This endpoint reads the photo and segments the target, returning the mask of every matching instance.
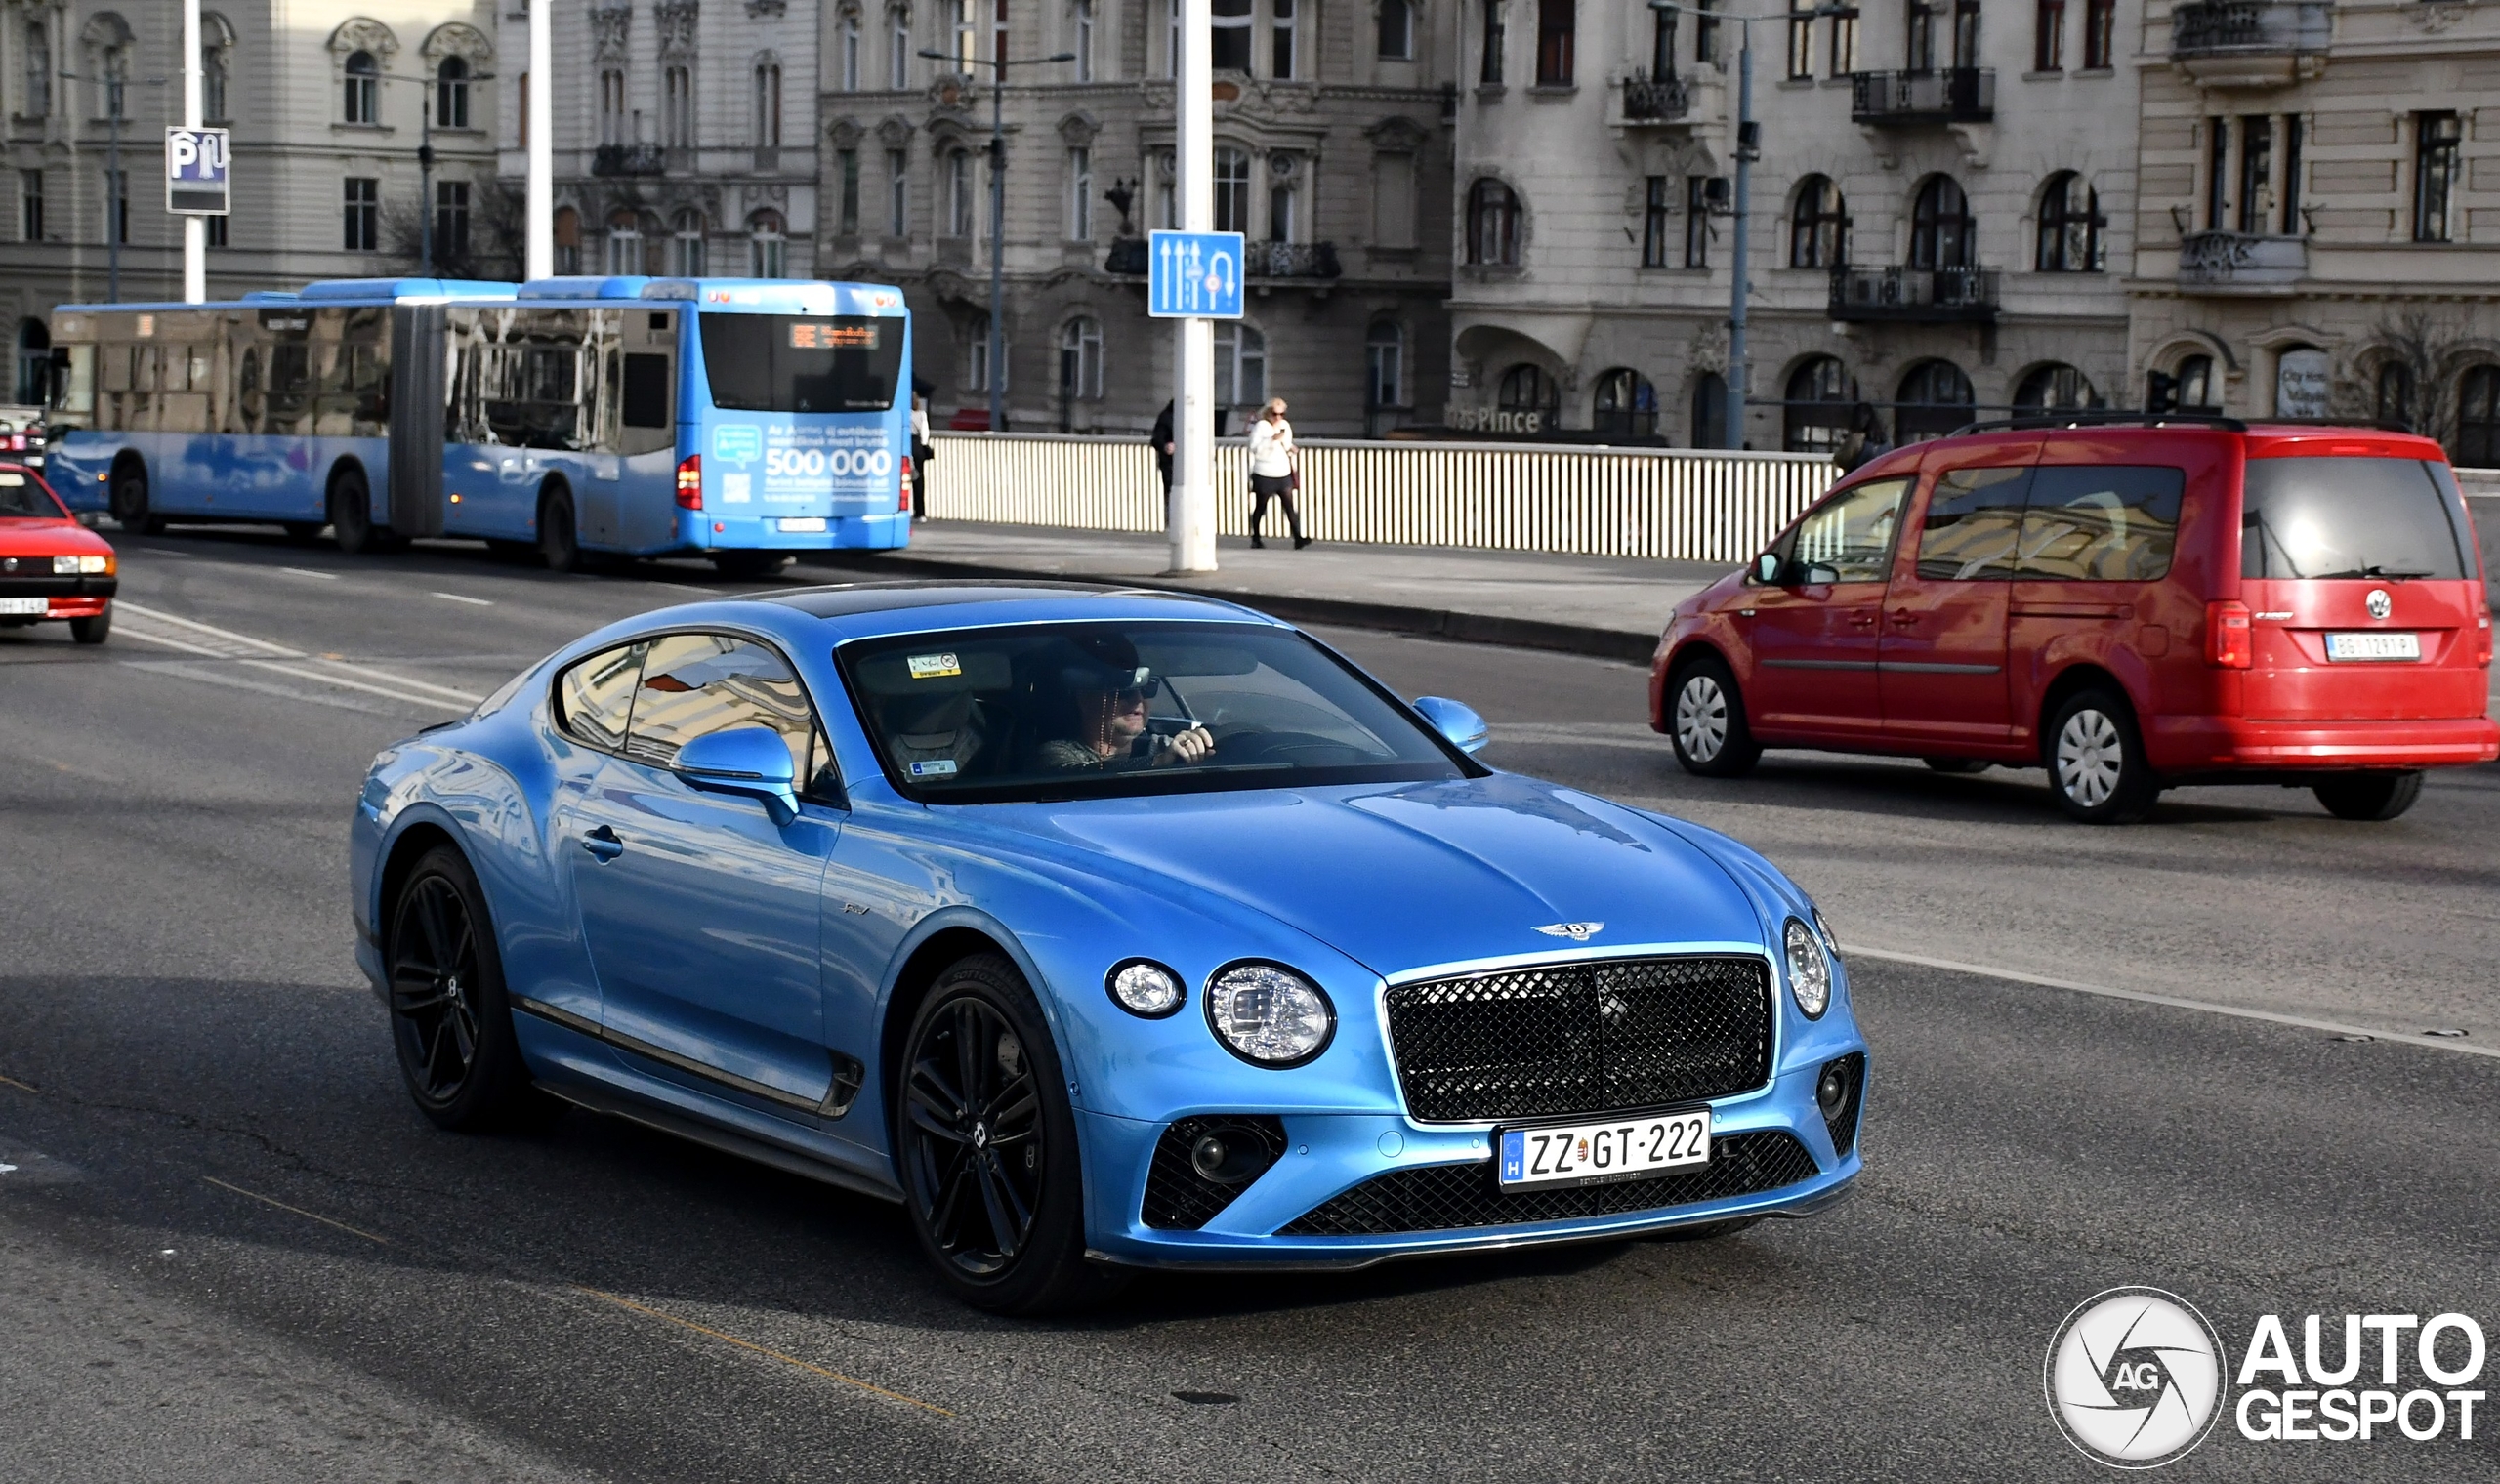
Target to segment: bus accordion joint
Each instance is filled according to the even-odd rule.
[[[675,501],[680,508],[691,511],[700,511],[704,508],[701,472],[701,454],[688,454],[677,465]]]

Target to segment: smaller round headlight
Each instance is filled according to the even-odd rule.
[[[1216,973],[1206,989],[1206,1010],[1209,1022],[1221,1041],[1246,1060],[1272,1067],[1290,1067],[1310,1060],[1323,1051],[1334,1032],[1334,1011],[1323,992],[1307,978],[1280,966],[1256,962],[1231,966]]]
[[[1115,966],[1106,976],[1106,990],[1114,1002],[1133,1014],[1147,1018],[1164,1018],[1180,1009],[1187,995],[1180,977],[1161,965],[1148,960],[1132,959]]]
[[[1818,1018],[1828,1007],[1831,988],[1831,969],[1817,935],[1802,921],[1791,917],[1785,924],[1784,944],[1790,989],[1798,1009],[1810,1019]]]

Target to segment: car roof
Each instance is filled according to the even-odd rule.
[[[2044,421],[2014,428],[1996,427],[1915,442],[1894,449],[1846,476],[1848,483],[1915,474],[1931,460],[1999,450],[2017,456],[2036,452],[2049,440],[2089,443],[2117,456],[2136,450],[2240,444],[2245,458],[2318,457],[2379,457],[2445,461],[2445,449],[2429,437],[2382,428],[2288,422],[2238,423],[2222,419],[2174,423],[2108,418],[2051,425]]]

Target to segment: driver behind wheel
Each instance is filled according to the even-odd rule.
[[[1043,741],[1034,756],[1040,767],[1051,770],[1114,770],[1199,763],[1215,753],[1216,740],[1204,726],[1193,723],[1173,736],[1149,733],[1147,702],[1162,689],[1162,680],[1139,661],[1135,647],[1125,636],[1102,633],[1076,641],[1077,660],[1062,669],[1060,679],[1073,715],[1066,735]]]

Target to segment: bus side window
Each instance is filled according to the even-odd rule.
[[[238,364],[231,431],[240,433],[256,433],[260,432],[266,409],[261,377],[261,350],[257,345],[246,345],[242,350]]]
[[[95,387],[96,348],[91,345],[72,345],[57,349],[55,354],[56,410],[67,416],[92,417],[95,409]]]
[[[669,356],[663,353],[628,352],[623,356],[622,422],[627,430],[668,430],[673,422],[671,402],[672,381]],[[649,451],[638,446],[627,451]],[[628,444],[640,442],[629,435]]]

